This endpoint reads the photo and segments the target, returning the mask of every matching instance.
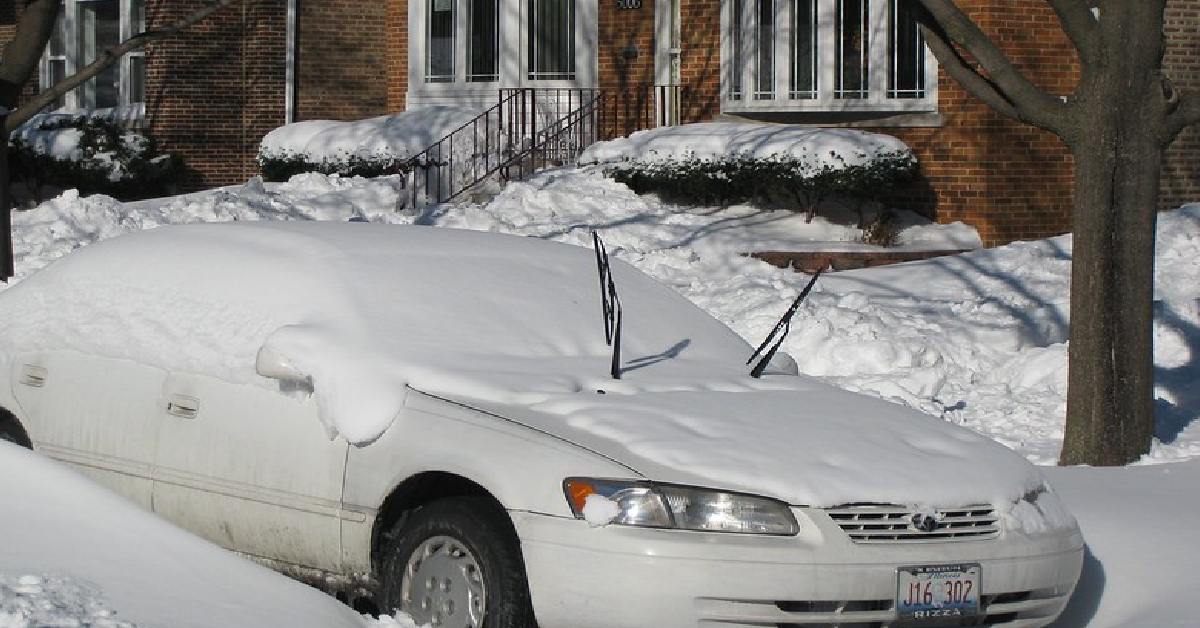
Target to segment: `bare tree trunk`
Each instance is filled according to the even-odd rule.
[[[927,40],[943,69],[972,94],[1003,115],[1051,131],[1064,140],[1072,151],[1076,168],[1067,416],[1060,464],[1124,465],[1149,452],[1154,433],[1153,290],[1157,207],[1163,151],[1185,127],[1200,123],[1200,92],[1178,90],[1163,73],[1165,0],[1046,0],[1078,54],[1081,76],[1076,90],[1066,98],[1040,90],[959,6],[959,0],[919,0],[924,12],[917,13]]]
[[[1153,295],[1157,205],[1163,154],[1169,140],[1163,130],[1167,114],[1173,106],[1161,74],[1162,41],[1161,0],[1114,7],[1101,15],[1101,46],[1093,67],[1085,67],[1076,95],[1082,120],[1070,142],[1076,163],[1067,422],[1060,464],[1124,465],[1147,453],[1154,434]]]
[[[15,275],[15,266],[12,236],[12,212],[11,183],[8,175],[9,171],[7,134],[3,134],[5,140],[0,147],[0,281],[5,281]],[[4,116],[0,115],[0,128]]]
[[[1127,128],[1096,130],[1093,137],[1080,142],[1076,151],[1075,221],[1072,272],[1067,422],[1060,464],[1122,465],[1134,461],[1147,451],[1154,426],[1152,312],[1157,197],[1162,149],[1152,138],[1138,137]]]

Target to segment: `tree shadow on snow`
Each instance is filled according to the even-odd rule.
[[[1048,288],[1035,286],[1028,277],[1013,276],[1007,269],[997,268],[990,250],[983,249],[975,252],[941,258],[936,261],[944,272],[956,278],[961,291],[954,299],[965,301],[975,298],[1003,312],[1020,324],[1017,330],[1023,346],[1044,346],[1068,341],[1069,323],[1066,312],[1054,302]],[[1051,239],[1037,244],[1043,248],[1035,263],[1046,264],[1071,261],[1071,254],[1060,241]],[[889,283],[891,275],[887,275],[877,281],[859,279],[865,285],[871,286],[881,294],[901,297],[914,296]],[[1001,299],[997,295],[1007,293],[1017,295],[1015,300]],[[931,304],[933,309],[939,304]]]
[[[1096,615],[1106,584],[1106,577],[1104,568],[1100,561],[1094,556],[1089,547],[1085,546],[1085,552],[1080,579],[1072,596],[1060,617],[1047,628],[1086,628]]]
[[[1156,301],[1154,316],[1158,334],[1172,334],[1186,347],[1188,358],[1184,363],[1168,367],[1156,366],[1154,374],[1155,386],[1168,397],[1156,399],[1155,418],[1155,437],[1164,443],[1172,443],[1200,414],[1200,328],[1161,301]],[[1195,311],[1200,312],[1200,299],[1194,305]]]

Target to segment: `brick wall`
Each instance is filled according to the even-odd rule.
[[[284,122],[286,3],[270,0],[248,0],[226,8],[178,36],[154,43],[147,53],[147,123],[163,150],[184,156],[190,170],[183,183],[184,189],[196,189],[242,182],[258,172],[254,159],[261,137]],[[149,0],[147,10],[148,27],[168,24],[207,4],[206,0]]]
[[[721,41],[720,0],[679,0],[681,29],[680,82],[686,97],[681,104],[681,118],[684,123],[708,120],[720,113],[720,77]]]
[[[20,16],[23,5],[16,0],[0,0],[0,52],[9,43],[15,34],[17,22]],[[23,102],[37,94],[40,79],[39,73],[36,69],[29,82],[23,86],[18,102]]]
[[[1200,3],[1196,0],[1168,0],[1164,28],[1168,40],[1167,53],[1164,59],[1164,71],[1181,91],[1200,92]],[[1200,201],[1200,127],[1193,126],[1182,133],[1167,151],[1163,166],[1160,208],[1172,208],[1184,203]]]
[[[164,150],[183,156],[190,168],[182,188],[193,189],[239,183],[258,173],[255,159],[262,136],[285,122],[286,90],[286,3],[275,0],[246,0],[216,14],[177,37],[155,43],[147,56],[147,123]],[[299,0],[297,22],[296,119],[361,119],[386,113],[386,104],[384,6],[376,0]],[[206,4],[204,0],[150,0],[147,14],[150,25],[166,24]]]
[[[908,143],[918,155],[925,177],[923,189],[914,190],[909,200],[941,222],[961,221],[976,227],[986,246],[1056,235],[1070,231],[1073,196],[1073,162],[1065,145],[1055,135],[1003,118],[965,92],[943,72],[939,78],[939,112],[945,117],[943,126],[911,129],[877,128],[872,130],[897,136]],[[979,26],[1005,50],[1014,64],[1041,88],[1055,94],[1070,94],[1078,78],[1078,64],[1073,48],[1060,29],[1052,10],[1042,1],[1022,0],[1020,11],[1013,8],[1014,2],[975,1],[962,3]]]
[[[11,39],[15,31],[15,26],[18,13],[16,0],[0,0],[0,47],[6,45]]]
[[[385,60],[385,5],[377,0],[299,0],[297,25],[298,29],[296,120],[321,119],[353,120],[372,117],[384,114],[387,106],[387,82]]]
[[[147,122],[165,150],[182,154],[194,170],[185,186],[195,188],[241,182],[258,171],[254,159],[261,136],[284,122],[286,3],[276,0],[247,0],[224,10],[180,36],[153,44],[147,55]],[[1054,136],[1001,118],[963,92],[943,74],[939,81],[939,108],[945,124],[914,128],[878,127],[874,130],[899,136],[918,152],[927,180],[903,199],[942,222],[961,220],[977,227],[987,244],[1050,236],[1070,230],[1073,166],[1065,149]],[[353,119],[404,109],[408,82],[408,0],[300,0],[297,119],[326,118]],[[1059,95],[1071,92],[1078,73],[1074,53],[1050,9],[1040,0],[962,0],[961,4],[1039,86]],[[720,0],[679,0],[683,31],[680,66],[685,122],[709,120],[720,114]],[[618,9],[615,0],[599,0],[598,79],[602,88],[653,83],[655,0],[644,0],[640,9]],[[1200,90],[1200,0],[1168,0],[1166,28],[1170,43],[1165,61],[1167,72],[1181,89]],[[1163,206],[1168,207],[1200,199],[1200,128],[1187,130],[1169,150],[1163,173]],[[205,0],[148,0],[150,26],[167,23],[202,6]],[[0,42],[11,36],[16,0],[0,0]],[[630,43],[638,48],[638,59],[626,62],[623,52]]]
[[[627,86],[654,84],[655,44],[655,0],[641,0],[641,7],[626,9],[618,8],[616,0],[599,0],[598,11],[598,55],[597,62],[599,87],[609,93],[617,93]],[[636,49],[636,58],[631,59],[626,56],[627,47],[631,53]]]
[[[385,5],[385,62],[387,79],[386,88],[386,106],[388,111],[402,111],[406,109],[406,98],[408,89],[409,45],[408,12],[408,0],[386,0]]]

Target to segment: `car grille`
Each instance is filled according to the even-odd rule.
[[[904,628],[906,624],[895,620],[893,600],[818,601],[760,601],[705,598],[698,600],[699,625],[705,628]],[[1043,625],[1060,611],[1067,601],[1067,593],[1061,589],[1034,590],[983,596],[981,602],[985,611],[968,626],[1000,626],[1004,628],[1023,628]]]
[[[855,543],[915,543],[939,541],[974,540],[993,538],[999,535],[998,517],[989,505],[981,505],[924,512],[919,512],[907,507],[891,505],[856,505],[829,509],[825,511]],[[932,524],[923,529],[915,523],[916,519],[923,520],[932,516]]]

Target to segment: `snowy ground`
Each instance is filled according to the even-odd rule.
[[[240,220],[364,220],[500,231],[587,245],[593,228],[602,233],[611,252],[678,290],[757,345],[802,286],[804,277],[743,256],[746,252],[763,249],[854,247],[857,231],[839,222],[833,209],[809,224],[791,213],[736,207],[727,210],[671,208],[603,178],[596,170],[564,169],[511,185],[490,203],[436,207],[417,214],[396,213],[396,179],[358,180],[306,175],[272,187],[253,181],[244,186],[172,199],[123,204],[101,197],[82,199],[70,192],[37,208],[14,214],[18,280],[75,248],[125,232],[180,222]],[[1045,466],[1056,462],[1064,417],[1070,237],[1061,237],[923,262],[825,275],[800,310],[785,349],[795,356],[802,371],[850,389],[891,399],[980,431]],[[1200,555],[1188,538],[1200,509],[1189,497],[1200,483],[1200,366],[1193,357],[1200,337],[1200,205],[1163,214],[1160,221],[1155,335],[1159,410],[1158,439],[1143,465],[1122,469],[1045,469],[1082,524],[1091,551],[1081,591],[1060,626],[1153,627],[1196,624],[1187,602],[1200,581],[1192,565]],[[114,592],[148,567],[137,551],[111,546],[127,567],[95,576],[77,575],[73,551],[42,550],[46,560],[9,560],[10,543],[0,544],[0,628],[60,625],[22,619],[11,611],[19,589],[46,589],[52,578],[95,578],[116,614],[90,619],[87,603],[64,615],[80,625],[112,626],[133,614],[137,598]],[[907,247],[977,248],[976,233],[963,226],[922,225],[910,215],[902,238]],[[173,619],[159,614],[139,625],[201,625],[206,605],[180,601]],[[0,482],[0,503],[32,513],[31,498],[9,482]],[[227,624],[282,625],[237,611]],[[25,514],[0,521],[0,538],[11,538],[5,531]],[[0,448],[0,467],[14,458]]]

